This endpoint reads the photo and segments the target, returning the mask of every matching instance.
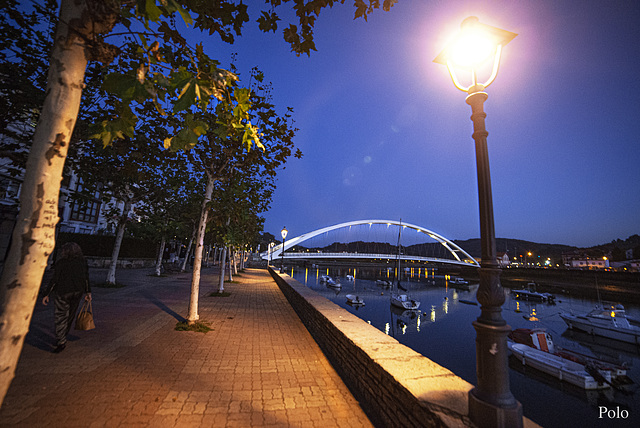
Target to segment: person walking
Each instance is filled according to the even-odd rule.
[[[83,294],[86,293],[85,300],[91,301],[91,291],[89,282],[88,267],[86,260],[79,245],[74,242],[67,242],[61,248],[57,259],[54,264],[54,274],[45,291],[42,303],[46,306],[49,302],[49,295],[53,290],[55,311],[54,315],[55,325],[56,346],[52,352],[58,353],[65,349],[68,335]]]

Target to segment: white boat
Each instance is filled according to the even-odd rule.
[[[410,298],[407,294],[401,294],[394,292],[391,295],[391,304],[400,308],[407,310],[418,310],[420,306],[420,302]]]
[[[600,389],[605,389],[610,387],[611,380],[610,373],[604,372],[594,372],[598,380],[587,371],[584,365],[577,363],[549,353],[538,350],[527,345],[512,342],[508,340],[508,348],[517,359],[521,361],[523,365],[529,366],[562,380],[587,390]]]
[[[469,283],[469,282],[460,277],[455,277],[449,280],[449,282],[450,284],[455,285],[468,285]]]
[[[577,351],[571,350],[555,345],[551,336],[544,328],[535,328],[531,329],[525,328],[514,329],[509,335],[509,339],[517,343],[526,345],[544,352],[546,352],[577,363],[594,368],[601,372],[606,371],[610,373],[610,377],[614,385],[630,384],[632,381],[627,375],[627,367],[623,365],[617,364],[600,359],[594,356],[586,355]]]
[[[511,293],[517,298],[528,300],[536,300],[546,302],[555,302],[555,296],[549,293],[541,293],[536,291],[536,283],[528,283],[527,289],[523,289],[511,290]]]
[[[334,280],[333,278],[327,275],[322,275],[319,280],[320,282],[325,284],[329,287],[337,288],[341,288],[342,286],[339,281]]]
[[[408,310],[418,310],[420,306],[420,302],[413,299],[406,294],[401,294],[399,290],[408,291],[400,286],[400,278],[398,277],[393,283],[393,289],[391,293],[391,305]],[[399,276],[401,271],[400,266],[401,240],[402,227],[400,220],[400,224],[397,244],[398,250],[396,261],[397,265],[396,270]]]
[[[577,329],[591,334],[638,345],[640,345],[640,327],[635,326],[630,324],[623,306],[619,304],[606,307],[596,306],[594,310],[584,315],[576,315],[572,313],[561,313],[560,316],[563,319],[570,329]]]
[[[376,279],[375,284],[379,286],[388,287],[392,285],[392,282],[388,280],[377,280]]]
[[[342,286],[340,282],[335,280],[331,278],[328,278],[330,279],[326,281],[326,285],[329,287],[336,288],[341,288]]]
[[[346,275],[346,280],[349,281],[353,281],[355,280],[354,276],[350,275]]]
[[[364,305],[364,302],[359,296],[351,294],[347,294],[346,296],[347,302],[348,304],[355,305]]]

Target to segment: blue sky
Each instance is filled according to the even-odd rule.
[[[277,35],[260,33],[251,22],[233,47],[207,38],[206,50],[225,64],[233,51],[238,53],[238,68],[246,75],[257,64],[273,84],[276,105],[293,107],[298,132],[295,142],[305,155],[302,160],[291,159],[279,176],[271,210],[266,213],[265,230],[277,236],[284,225],[292,237],[333,224],[360,219],[400,219],[432,230],[454,240],[479,237],[478,207],[475,156],[469,106],[464,102],[465,94],[454,87],[444,66],[432,62],[463,19],[473,14],[483,22],[520,34],[505,48],[498,79],[488,88],[489,98],[485,105],[497,237],[590,247],[640,233],[640,3],[635,0],[591,1],[564,0],[486,1],[435,1],[401,0],[387,13],[376,11],[368,21],[354,19],[350,0],[322,13],[316,24],[315,39],[317,50],[310,58],[294,56],[278,31]]]

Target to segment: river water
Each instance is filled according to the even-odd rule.
[[[390,289],[376,285],[375,279],[393,279],[393,271],[385,269],[322,268],[287,268],[287,272],[300,282],[409,347],[450,370],[472,384],[476,384],[475,363],[475,331],[471,324],[480,314],[480,307],[468,303],[476,301],[477,284],[466,290],[453,288],[447,278],[433,270],[414,269],[407,272],[402,284],[413,299],[421,302],[419,313],[399,310],[389,304]],[[514,356],[509,357],[511,392],[522,403],[525,416],[545,427],[640,427],[640,347],[569,330],[558,314],[562,311],[589,312],[597,302],[584,298],[556,295],[556,304],[537,303],[517,300],[507,293],[502,313],[504,318],[512,328],[546,328],[556,344],[568,349],[628,365],[627,375],[636,383],[629,390],[619,391],[611,388],[598,391],[586,391],[521,364]],[[329,288],[317,279],[322,275],[330,275],[342,282],[342,289]],[[364,300],[365,306],[353,307],[346,303],[346,294],[356,294]],[[628,316],[640,319],[640,305],[625,305]],[[355,281],[347,281],[346,275],[355,275]]]

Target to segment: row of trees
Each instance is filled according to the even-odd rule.
[[[14,0],[0,2],[2,41],[0,58],[1,134],[13,137],[3,148],[3,155],[24,169],[19,213],[0,283],[0,401],[4,399],[20,354],[47,261],[55,245],[55,228],[58,221],[58,199],[64,169],[71,167],[81,172],[86,188],[104,186],[100,189],[125,203],[116,234],[123,233],[131,204],[145,208],[145,216],[162,236],[187,212],[198,212],[195,240],[195,260],[188,320],[197,321],[197,297],[204,236],[210,219],[215,226],[224,225],[223,240],[239,241],[247,230],[259,226],[258,216],[268,205],[276,172],[292,153],[294,131],[289,113],[278,115],[257,69],[243,88],[232,70],[221,69],[218,62],[208,56],[203,45],[190,46],[184,25],[217,36],[231,44],[249,20],[248,5],[236,0],[60,0],[44,0],[29,3],[33,8]],[[260,30],[276,32],[280,19],[276,10],[286,4],[293,7],[296,21],[283,30],[283,37],[297,55],[314,51],[313,26],[322,9],[334,6],[335,0],[266,0],[257,20]],[[379,0],[355,0],[355,17],[365,17],[381,4]],[[388,10],[396,0],[384,0],[383,8]],[[68,155],[74,165],[66,164]]]

